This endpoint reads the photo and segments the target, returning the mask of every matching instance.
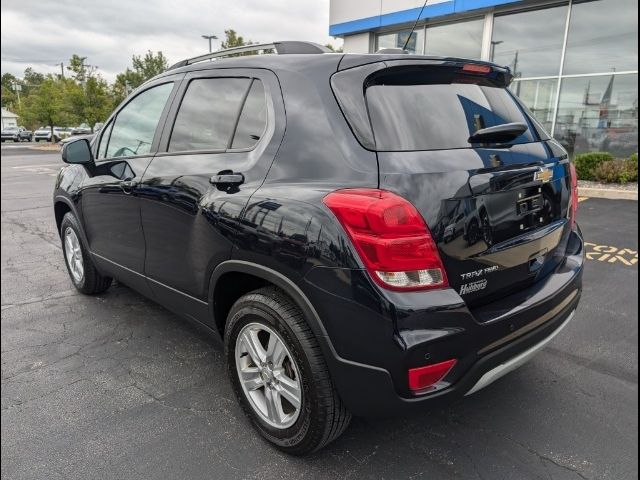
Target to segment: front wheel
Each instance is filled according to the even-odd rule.
[[[98,294],[103,292],[108,289],[112,282],[112,278],[101,275],[96,269],[90,257],[88,250],[83,243],[79,224],[75,216],[70,212],[63,217],[60,231],[63,251],[68,272],[71,279],[76,289],[81,292],[87,294]]]
[[[342,403],[331,381],[328,369],[317,341],[300,310],[284,293],[274,287],[266,287],[245,295],[236,302],[230,311],[225,329],[225,349],[230,377],[236,394],[243,409],[255,427],[262,436],[281,450],[294,455],[302,455],[317,451],[341,435],[349,424],[351,416]]]

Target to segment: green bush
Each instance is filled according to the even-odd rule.
[[[636,175],[636,179],[637,179],[638,165],[638,155],[639,154],[635,153],[628,159],[630,169],[635,171]]]
[[[638,182],[638,154],[633,154],[629,159],[624,162],[626,162],[627,172],[629,179],[628,181],[634,182]]]
[[[637,162],[631,158],[626,160],[616,160],[606,161],[597,166],[593,174],[595,179],[601,182],[608,183],[618,183],[637,182],[638,178]]]
[[[591,152],[576,155],[574,159],[577,175],[580,180],[596,180],[595,173],[599,166],[606,162],[615,160],[612,154],[605,152]],[[612,167],[607,167],[605,168],[609,169]]]

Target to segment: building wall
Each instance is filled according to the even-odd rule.
[[[424,4],[423,0],[330,0],[330,34],[334,36],[343,36],[377,28],[383,28],[391,26],[414,22],[418,16]],[[519,3],[523,0],[429,0],[421,15],[420,20],[449,15],[459,14],[501,5]]]
[[[365,32],[363,33],[355,34],[344,37],[344,41],[343,50],[348,53],[368,53],[371,49],[372,40],[372,36],[370,32]]]
[[[3,128],[9,127],[18,126],[18,117],[14,114],[3,109],[2,111],[1,126]]]

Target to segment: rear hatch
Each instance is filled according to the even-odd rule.
[[[507,87],[511,79],[508,71],[484,64],[450,60],[438,62],[427,60],[382,62],[345,71],[334,76],[332,83],[337,98],[354,132],[364,146],[378,154],[380,188],[395,192],[410,201],[422,214],[438,246],[450,284],[470,306],[480,305],[531,285],[553,271],[564,258],[564,245],[570,229],[568,220],[571,196],[568,159],[563,149],[551,139]],[[358,75],[361,87],[358,91],[353,84]],[[362,95],[362,104],[352,97]]]

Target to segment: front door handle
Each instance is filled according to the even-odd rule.
[[[224,171],[215,175],[210,178],[210,182],[212,185],[223,186],[235,186],[240,185],[245,182],[244,176],[240,173],[234,173],[230,171]]]

